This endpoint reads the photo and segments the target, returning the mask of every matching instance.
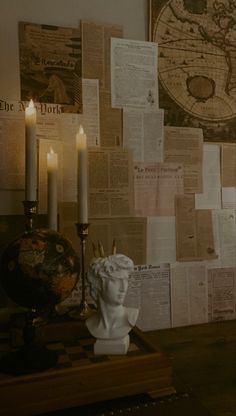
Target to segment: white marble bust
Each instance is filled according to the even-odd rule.
[[[126,307],[123,305],[128,287],[128,279],[130,271],[133,270],[134,265],[132,260],[126,256],[121,254],[117,254],[106,257],[100,257],[93,260],[89,268],[87,277],[91,285],[91,294],[96,303],[97,309],[95,313],[86,320],[86,324],[89,331],[97,340],[93,351],[98,354],[119,354],[126,353],[129,345],[129,338],[128,334],[135,325],[139,312],[137,308]]]

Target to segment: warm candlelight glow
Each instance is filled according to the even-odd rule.
[[[51,170],[57,170],[58,166],[58,157],[57,152],[56,154],[51,146],[50,147],[50,151],[51,152],[47,153],[47,165],[48,171]]]
[[[78,166],[77,189],[78,211],[78,222],[84,224],[88,223],[88,174],[87,157],[88,159],[87,152],[87,139],[86,135],[82,126],[80,126],[79,131],[76,135],[76,145],[78,153]]]
[[[77,133],[76,138],[77,150],[81,150],[85,149],[86,151],[87,147],[87,139],[86,135],[82,126],[80,124],[79,132]]]
[[[26,124],[35,124],[36,122],[36,111],[33,100],[31,99],[29,103],[28,107],[26,107],[25,112],[26,120]]]

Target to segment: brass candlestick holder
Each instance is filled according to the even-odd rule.
[[[76,223],[77,233],[80,239],[81,247],[81,284],[82,282],[81,289],[81,301],[79,307],[71,311],[69,314],[71,318],[82,320],[86,320],[93,312],[93,311],[88,304],[86,300],[85,285],[86,276],[85,269],[85,261],[86,243],[86,239],[88,235],[88,232],[89,224],[85,223]]]
[[[26,200],[25,200],[21,202],[23,202],[24,209],[24,213],[26,217],[26,223],[25,228],[26,226],[26,232],[32,232],[34,228],[34,224],[38,209],[38,201],[36,200],[32,201]]]

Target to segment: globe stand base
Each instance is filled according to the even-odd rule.
[[[57,363],[58,357],[56,352],[51,350],[44,346],[33,345],[29,347],[24,346],[18,350],[10,352],[3,357],[0,361],[0,372],[12,375],[20,375],[43,371],[55,366]]]

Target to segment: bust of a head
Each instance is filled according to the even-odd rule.
[[[127,291],[129,274],[133,270],[134,266],[133,261],[128,257],[122,254],[115,254],[105,257],[99,257],[94,259],[91,263],[88,271],[87,278],[91,285],[91,294],[97,306],[96,313],[87,319],[86,323],[89,330],[96,338],[105,339],[113,339],[125,337],[134,325],[137,319],[138,311],[136,308],[128,308],[123,305]]]
[[[128,281],[129,273],[133,270],[134,266],[133,261],[125,255],[121,254],[117,254],[104,257],[100,257],[93,260],[90,265],[87,276],[88,281],[91,283],[91,294],[97,306],[100,298],[109,304],[118,305],[123,304],[124,300],[128,287]]]

